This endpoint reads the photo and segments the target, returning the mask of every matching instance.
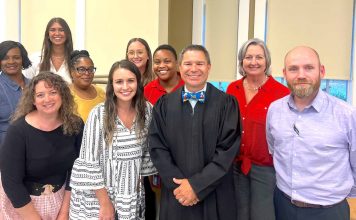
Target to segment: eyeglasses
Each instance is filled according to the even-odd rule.
[[[78,73],[82,75],[86,73],[90,74],[94,74],[96,71],[96,67],[91,67],[87,68],[83,67],[77,67],[76,70]]]
[[[258,55],[256,56],[248,56],[244,57],[244,59],[250,62],[254,59],[257,61],[261,61],[265,59],[265,57],[263,56]]]
[[[132,57],[136,55],[135,54],[140,57],[142,57],[144,55],[145,51],[144,50],[140,50],[134,51],[135,50],[131,50],[127,52],[127,55]]]

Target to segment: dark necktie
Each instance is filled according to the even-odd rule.
[[[205,93],[204,91],[196,92],[197,93],[193,92],[188,92],[182,91],[182,101],[184,102],[190,100],[195,100],[199,102],[204,103],[205,99]]]

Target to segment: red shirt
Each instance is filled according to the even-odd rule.
[[[252,164],[267,166],[273,166],[273,159],[269,153],[266,138],[266,117],[269,106],[272,102],[289,94],[289,89],[277,81],[272,76],[271,75],[264,85],[260,88],[258,92],[247,105],[243,82],[243,78],[233,82],[228,86],[226,93],[235,96],[238,101],[242,122],[242,131],[239,155],[235,159],[236,162],[242,162],[241,167],[242,172],[246,175],[250,170]]]
[[[158,78],[148,83],[144,88],[144,95],[147,100],[153,105],[154,105],[161,96],[167,94],[167,91],[161,86],[159,82],[159,78]],[[183,85],[184,85],[184,82],[181,78],[178,84],[171,92],[172,92],[176,90]]]

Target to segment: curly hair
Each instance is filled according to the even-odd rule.
[[[155,74],[153,73],[152,66],[152,54],[150,48],[148,44],[144,39],[140,38],[133,38],[129,40],[129,41],[126,48],[126,60],[128,60],[128,49],[130,45],[134,42],[138,42],[137,41],[143,44],[146,50],[148,56],[148,60],[146,64],[145,72],[142,74],[142,78],[143,86],[147,85],[150,82],[155,79]]]
[[[67,84],[62,77],[49,71],[45,71],[41,72],[30,81],[29,85],[25,87],[14,115],[13,116],[11,121],[13,122],[31,112],[36,110],[36,106],[33,104],[35,100],[35,90],[36,86],[39,82],[44,81],[48,86],[52,87],[58,91],[60,95],[62,100],[62,104],[59,110],[58,115],[60,119],[63,123],[63,131],[65,135],[77,134],[80,132],[82,121],[79,116],[76,115],[76,105],[73,97]]]
[[[64,30],[65,36],[66,34],[66,39],[64,47],[65,47],[65,54],[64,54],[67,65],[69,65],[70,61],[70,55],[73,50],[73,44],[71,31],[66,21],[62,18],[58,17],[53,17],[48,23],[45,30],[43,43],[42,50],[40,66],[40,71],[49,71],[50,69],[50,62],[52,51],[52,43],[50,39],[49,38],[49,30],[54,23],[57,23],[61,25]]]
[[[14,48],[19,48],[20,50],[21,55],[22,59],[22,65],[23,69],[25,69],[31,66],[31,62],[28,56],[28,52],[27,51],[21,43],[9,40],[8,41],[4,41],[0,43],[0,61],[2,61],[5,57],[7,55],[8,51]],[[1,62],[0,64],[0,69],[1,67]]]
[[[115,129],[115,120],[117,116],[117,98],[114,92],[113,83],[113,75],[116,70],[121,68],[128,70],[134,74],[136,78],[138,84],[136,93],[132,101],[132,105],[135,109],[137,113],[136,114],[136,132],[138,135],[139,139],[141,139],[143,135],[145,130],[145,126],[146,118],[145,119],[146,104],[143,91],[144,91],[143,83],[141,81],[141,74],[137,66],[128,60],[120,60],[122,61],[115,62],[112,66],[109,73],[107,86],[106,89],[106,98],[104,106],[105,110],[104,123],[104,135],[106,143],[111,143]]]

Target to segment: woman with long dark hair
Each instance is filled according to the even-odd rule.
[[[105,102],[96,106],[90,113],[85,126],[80,156],[74,164],[71,179],[72,193],[70,213],[70,219],[116,219],[131,219],[143,219],[145,207],[142,180],[143,176],[147,176],[156,173],[149,156],[147,142],[147,129],[151,119],[152,105],[145,101],[141,79],[141,73],[135,65],[126,59],[113,64],[109,74]]]
[[[40,57],[35,57],[33,61],[34,64],[32,68],[30,68],[24,72],[25,76],[29,78],[33,77],[42,71],[50,71],[63,77],[66,82],[71,83],[70,70],[69,72],[70,55],[73,50],[73,44],[71,31],[66,21],[62,18],[58,17],[53,17],[48,23],[45,30],[43,43]]]

